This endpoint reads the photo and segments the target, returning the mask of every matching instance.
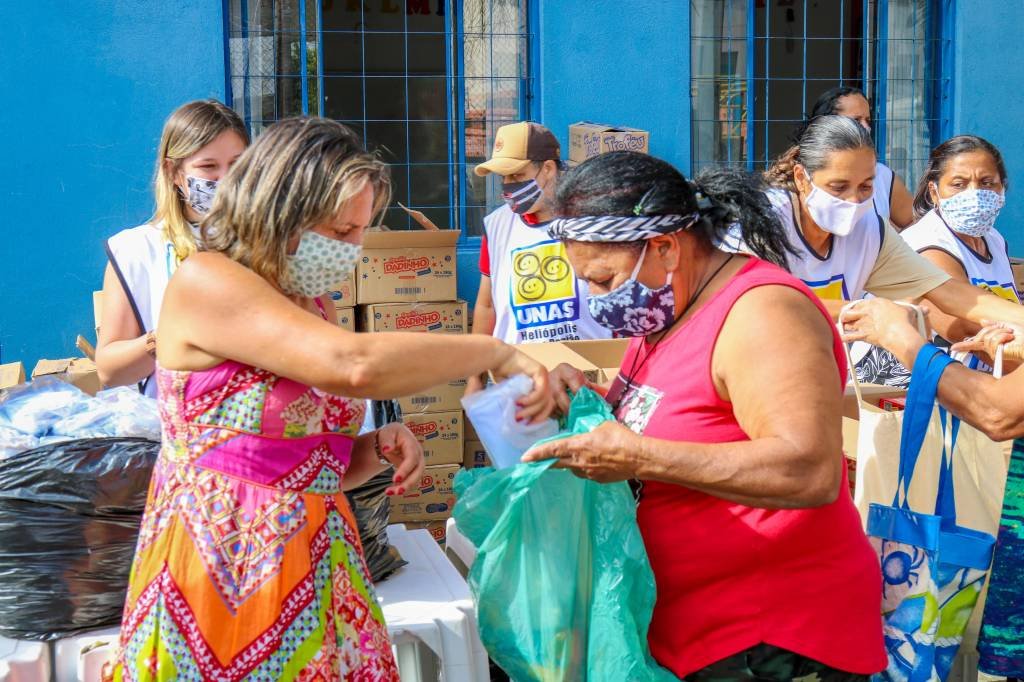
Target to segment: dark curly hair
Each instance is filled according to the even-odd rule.
[[[693,182],[688,181],[676,168],[661,159],[642,153],[621,151],[603,154],[589,159],[564,175],[556,190],[555,211],[561,217],[699,214],[698,221],[686,229],[710,245],[718,244],[733,225],[738,225],[745,243],[756,256],[787,268],[787,255],[796,253],[786,238],[780,222],[764,192],[766,188],[761,178],[745,171],[732,168],[708,168],[698,173]]]

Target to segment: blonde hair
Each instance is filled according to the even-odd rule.
[[[184,199],[174,181],[182,161],[197,152],[226,130],[231,130],[237,133],[248,146],[249,134],[238,114],[219,101],[211,99],[189,102],[179,107],[169,116],[164,125],[157,154],[155,176],[155,211],[150,223],[161,224],[164,236],[172,245],[178,258],[183,260],[197,251],[196,241],[185,214]],[[167,161],[171,162],[172,168],[167,168]]]
[[[246,150],[219,184],[215,203],[203,222],[203,249],[222,253],[247,267],[274,284],[279,284],[285,271],[287,246],[293,237],[338,215],[346,203],[364,189],[368,182],[374,191],[373,216],[381,216],[390,201],[390,180],[387,165],[365,150],[357,134],[342,124],[322,118],[303,117],[282,120],[270,126],[250,148]]]

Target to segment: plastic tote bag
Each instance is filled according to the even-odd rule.
[[[477,601],[480,635],[491,657],[516,681],[569,682],[614,682],[676,679],[652,660],[646,641],[655,599],[654,579],[636,521],[635,504],[627,483],[601,484],[576,477],[567,471],[552,469],[550,461],[497,469],[482,468],[460,472],[454,483],[458,499],[453,512],[459,529],[479,551],[468,578]],[[574,397],[565,428],[557,437],[583,433],[612,418],[607,402],[588,389],[583,389]]]
[[[933,346],[925,346],[916,359],[904,412],[898,465],[897,491],[891,505],[873,504],[869,508],[867,532],[881,562],[884,630],[889,667],[875,679],[902,681],[945,680],[963,639],[963,635],[982,590],[992,558],[995,538],[988,533],[957,525],[957,504],[952,462],[953,447],[944,447],[933,514],[912,510],[907,493],[911,487],[934,410],[937,385],[944,370],[953,360]],[[940,409],[940,421],[953,441],[960,430],[955,418]]]

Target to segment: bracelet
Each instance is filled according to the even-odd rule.
[[[379,436],[380,431],[378,430],[374,432],[374,448],[376,455],[378,459],[381,464],[389,467],[393,466],[391,462],[384,457],[380,447]]]

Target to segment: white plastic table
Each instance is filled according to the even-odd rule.
[[[46,643],[12,640],[0,637],[0,682],[49,682],[51,669],[49,647]]]
[[[403,651],[406,646],[422,644],[437,657],[442,678],[446,682],[472,682],[489,680],[487,654],[479,638],[474,604],[467,584],[426,529],[408,531],[401,525],[388,526],[389,541],[409,564],[375,587],[392,640],[398,650],[403,680],[413,679],[408,670],[410,659]]]

